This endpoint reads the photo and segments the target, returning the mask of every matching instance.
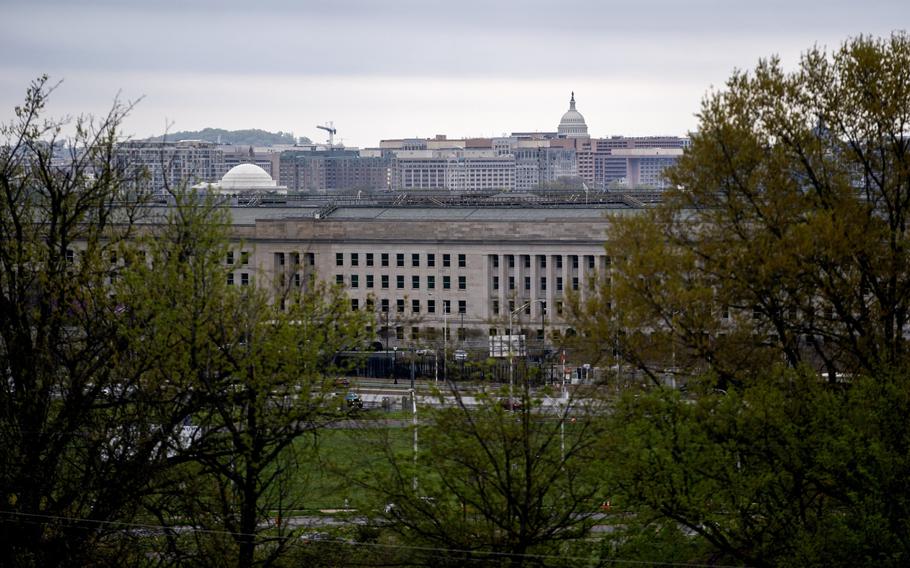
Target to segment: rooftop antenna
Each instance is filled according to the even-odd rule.
[[[324,125],[317,125],[316,128],[324,130],[328,132],[329,136],[329,147],[330,149],[334,147],[334,136],[337,132],[337,129],[333,127],[333,122],[329,121]]]

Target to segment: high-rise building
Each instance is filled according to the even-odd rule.
[[[362,153],[356,149],[334,148],[322,148],[314,146],[285,151],[281,153],[279,171],[279,182],[293,191],[308,193],[329,193],[341,191],[387,189],[388,184],[389,159],[380,154]]]
[[[194,140],[184,141],[129,141],[118,144],[115,153],[115,161],[127,174],[134,188],[159,194],[169,188],[176,188],[184,184],[191,185],[203,182],[215,182],[225,173],[223,149],[214,143]]]

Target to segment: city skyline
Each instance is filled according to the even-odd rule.
[[[906,22],[910,9],[902,3],[883,0],[858,10],[856,2],[744,3],[650,1],[631,6],[609,2],[505,2],[488,5],[475,0],[446,3],[403,1],[373,3],[364,1],[304,2],[275,1],[258,3],[200,1],[189,4],[167,1],[126,5],[106,0],[74,4],[52,1],[0,2],[0,50],[6,54],[0,72],[0,119],[8,122],[29,81],[44,72],[63,82],[47,108],[54,116],[104,112],[119,91],[122,100],[142,99],[124,124],[124,134],[136,138],[207,127],[280,129],[323,143],[325,136],[315,126],[332,120],[345,146],[372,147],[382,139],[408,137],[492,137],[516,131],[554,131],[573,91],[592,136],[684,135],[696,127],[699,102],[709,89],[722,87],[735,68],[751,69],[759,58],[778,54],[787,69],[795,68],[801,52],[814,43],[832,50],[849,37],[864,34],[886,36]]]

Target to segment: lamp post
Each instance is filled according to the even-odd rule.
[[[517,308],[513,310],[510,310],[509,319],[509,407],[511,411],[513,406],[514,374],[513,349],[513,322],[514,316],[535,302],[545,302],[545,300],[539,299],[527,301]]]

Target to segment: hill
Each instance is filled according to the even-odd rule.
[[[234,131],[217,128],[205,128],[198,131],[183,131],[170,133],[165,136],[152,137],[147,140],[158,141],[165,139],[173,141],[182,140],[201,140],[225,144],[261,146],[266,146],[284,144],[294,144],[296,140],[292,133],[280,132],[274,133],[259,129],[232,130]],[[311,143],[310,138],[302,137],[298,141],[303,144]]]

